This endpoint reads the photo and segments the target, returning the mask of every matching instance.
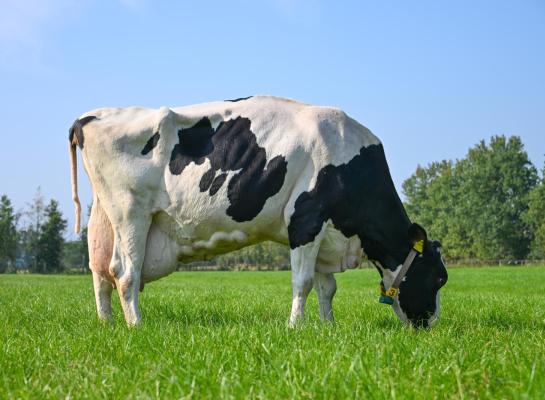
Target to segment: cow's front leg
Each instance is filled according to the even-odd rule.
[[[294,327],[298,322],[302,322],[304,318],[304,310],[307,297],[312,288],[315,272],[315,266],[319,248],[320,240],[316,240],[308,244],[291,250],[290,254],[292,273],[292,287],[293,291],[292,306],[289,322],[289,327]]]
[[[114,248],[112,258],[110,265],[110,272],[115,279],[126,322],[130,326],[136,326],[141,320],[138,301],[138,297],[141,281],[141,270],[144,259],[146,242],[151,220],[139,220],[134,218],[127,222],[114,227]]]
[[[112,283],[103,277],[99,274],[93,271],[93,283],[96,302],[96,305],[98,316],[101,320],[109,321],[112,319],[112,315],[111,296],[113,289]]]
[[[317,293],[319,303],[320,311],[320,316],[322,320],[330,321],[333,322],[334,320],[332,305],[332,300],[336,292],[336,281],[333,273],[325,273],[315,272],[314,282],[314,286]]]

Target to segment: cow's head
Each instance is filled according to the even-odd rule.
[[[446,283],[448,276],[440,251],[441,244],[437,241],[428,241],[426,231],[417,224],[412,224],[409,229],[409,239],[412,244],[423,240],[423,251],[415,257],[399,287],[399,293],[395,297],[392,306],[398,317],[404,322],[417,327],[429,327],[439,317],[440,299],[439,290]]]

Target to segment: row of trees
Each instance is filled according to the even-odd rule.
[[[58,202],[53,199],[46,205],[43,196],[38,188],[35,198],[25,211],[15,212],[9,198],[4,194],[0,199],[0,273],[22,269],[40,273],[51,273],[63,271],[67,267],[80,266],[86,261],[86,231],[82,235],[82,240],[66,243],[64,238],[67,222],[60,211]]]
[[[237,270],[241,269],[248,270],[264,269],[269,270],[286,270],[290,268],[290,260],[289,247],[271,242],[264,242],[259,244],[247,247],[234,252],[229,253],[219,256],[214,259],[209,261],[193,263],[188,265],[180,264],[178,269],[186,270],[203,269]]]
[[[519,137],[493,136],[488,144],[483,140],[468,151],[464,158],[456,161],[445,160],[433,163],[425,167],[418,167],[415,173],[403,183],[403,190],[406,200],[406,208],[412,220],[417,221],[426,227],[430,237],[437,238],[442,242],[444,256],[452,260],[470,259],[489,260],[518,260],[530,258],[543,259],[545,255],[545,190],[543,178],[531,162]]]

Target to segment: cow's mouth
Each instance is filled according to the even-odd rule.
[[[420,319],[410,319],[411,326],[412,326],[417,329],[428,329],[432,326],[431,325],[428,319],[422,318],[418,318]]]

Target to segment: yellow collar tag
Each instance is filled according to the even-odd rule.
[[[397,294],[399,290],[398,288],[391,287],[386,291],[385,295],[389,297],[394,298]]]
[[[422,254],[424,249],[424,240],[420,240],[416,242],[415,242],[413,246],[413,249],[420,254]]]

